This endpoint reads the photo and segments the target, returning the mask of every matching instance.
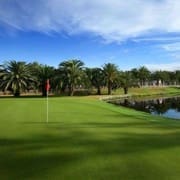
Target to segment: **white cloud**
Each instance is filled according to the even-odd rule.
[[[180,61],[180,42],[176,42],[172,43],[164,44],[160,45],[160,49],[161,48],[168,52],[168,54],[172,57],[174,57],[172,58]]]
[[[166,33],[180,32],[180,0],[151,0],[147,1],[143,0],[132,0],[128,1],[120,0],[80,0],[76,1],[72,0],[20,0],[13,1],[7,0],[0,0],[0,23],[2,22],[18,30],[29,31],[31,30],[46,33],[59,32],[57,33],[65,32],[68,34],[75,34],[83,32],[88,32],[101,37],[107,41],[113,41],[120,42],[124,40],[148,35],[158,31]]]
[[[148,69],[152,71],[161,70],[171,71],[180,70],[180,62],[171,62],[173,63],[161,64],[147,64],[145,65]]]
[[[162,48],[167,51],[171,52],[175,52],[179,51],[180,53],[180,42],[176,42],[176,43],[165,44],[161,45],[161,49]]]
[[[143,37],[145,38],[142,37],[138,38],[134,38],[133,41],[138,42],[155,41],[153,42],[173,42],[180,41],[180,36],[174,36],[176,37],[172,36],[170,37],[164,36],[160,36],[156,37],[152,36],[153,37],[149,36],[151,37]]]

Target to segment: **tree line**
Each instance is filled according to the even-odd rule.
[[[23,61],[18,61],[12,60],[0,65],[0,91],[4,92],[9,91],[15,96],[20,96],[21,93],[25,92],[34,91],[41,92],[42,96],[46,96],[46,88],[45,88],[47,79],[51,80],[50,81],[51,87],[51,93],[68,93],[69,96],[73,96],[75,91],[79,89],[88,90],[89,94],[92,89],[96,89],[98,95],[101,95],[102,88],[107,88],[108,95],[111,94],[113,89],[123,88],[126,95],[128,92],[128,88],[132,87],[153,86],[176,85],[180,85],[180,70],[174,71],[156,71],[152,72],[143,66],[139,68],[134,68],[128,71],[121,71],[117,65],[112,63],[105,63],[102,67],[92,68],[85,67],[85,65],[83,61],[75,59],[70,59],[72,60],[63,61],[59,64],[58,68],[41,64],[37,62],[28,63]]]

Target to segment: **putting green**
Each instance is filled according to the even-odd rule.
[[[99,100],[86,97],[65,97],[61,98],[49,98],[49,123],[46,123],[46,99],[40,98],[0,98],[0,179],[4,180],[9,179],[67,179],[120,179],[124,180],[129,179],[138,180],[142,179],[153,180],[165,179],[178,180],[180,176],[180,123],[174,120],[170,120],[140,112],[109,104]]]

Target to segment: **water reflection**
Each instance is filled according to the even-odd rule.
[[[180,97],[176,97],[172,98],[162,98],[147,100],[142,100],[124,99],[112,101],[109,103],[117,104],[115,105],[120,105],[136,109],[141,111],[148,112],[148,113],[160,115],[168,117],[180,119]]]

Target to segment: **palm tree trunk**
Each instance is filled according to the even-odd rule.
[[[101,95],[101,88],[99,86],[97,89],[97,94],[100,95]]]
[[[128,94],[128,87],[124,87],[124,94]]]
[[[111,82],[109,82],[108,85],[108,95],[111,95],[111,88],[112,90],[111,86]]]
[[[13,93],[15,97],[19,97],[20,95],[20,90],[18,89],[16,89],[14,93]]]
[[[42,96],[45,97],[47,96],[46,87],[45,89],[46,83],[44,80],[42,83],[41,91],[42,89]]]
[[[70,85],[69,88],[69,96],[73,96],[74,94],[74,85]]]
[[[74,89],[71,89],[70,97],[71,96],[75,95],[74,94]]]

